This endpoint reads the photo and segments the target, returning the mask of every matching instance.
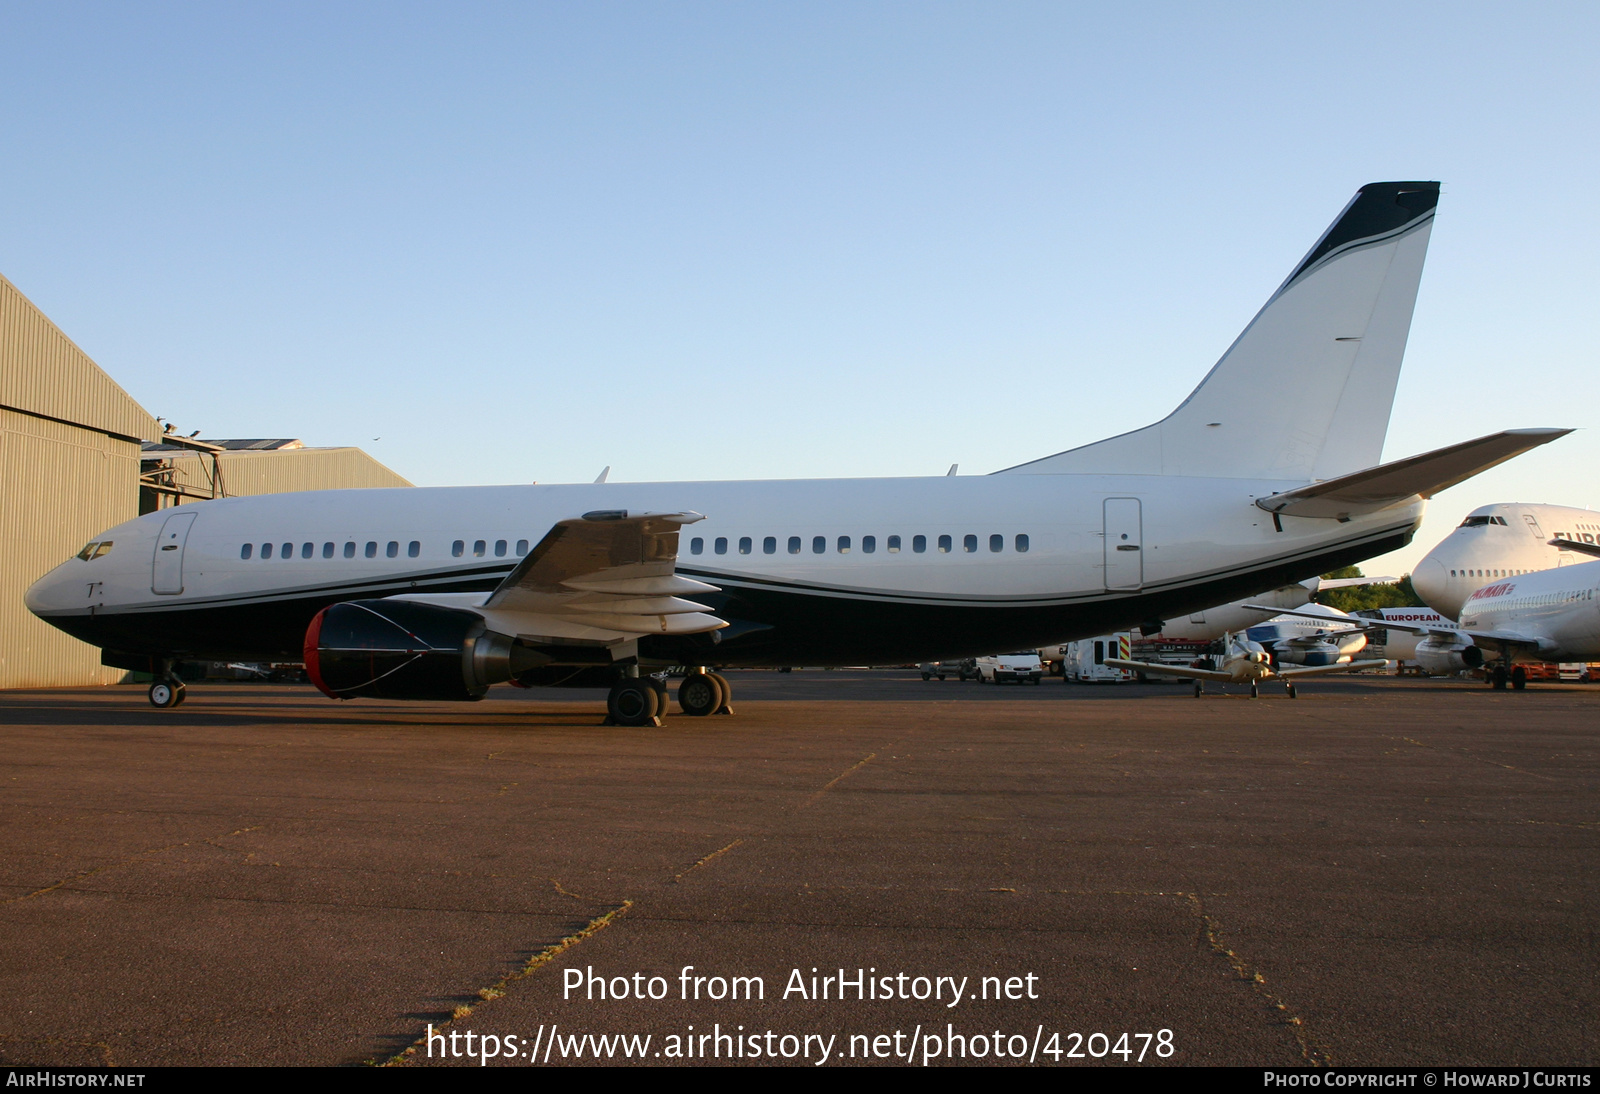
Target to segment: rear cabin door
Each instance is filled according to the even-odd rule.
[[[1104,549],[1105,585],[1107,590],[1139,590],[1142,586],[1142,528],[1141,501],[1136,498],[1109,498],[1104,501]]]
[[[196,513],[178,513],[169,517],[164,523],[156,544],[153,563],[152,592],[159,594],[179,594],[183,592],[183,578],[182,574],[184,546]]]

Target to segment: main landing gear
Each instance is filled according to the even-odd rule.
[[[615,682],[608,696],[606,724],[618,726],[659,726],[667,711],[669,699],[665,683],[652,677],[629,676]],[[697,717],[715,714],[732,714],[730,685],[724,677],[699,666],[690,670],[678,690],[678,702],[683,713]]]
[[[1495,665],[1487,674],[1487,682],[1496,690],[1505,690],[1509,682],[1511,688],[1515,690],[1525,690],[1528,682],[1527,669],[1522,665],[1514,665],[1509,667],[1503,662]]]

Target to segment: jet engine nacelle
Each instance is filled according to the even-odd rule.
[[[481,617],[472,612],[401,600],[363,600],[335,603],[317,614],[306,631],[303,657],[310,680],[328,697],[340,699],[367,697],[405,700],[479,700],[491,685],[513,677],[514,639],[487,630]]]
[[[1421,668],[1430,675],[1448,675],[1481,666],[1484,662],[1483,651],[1474,645],[1457,639],[1450,639],[1434,636],[1425,639],[1416,646],[1415,658]]]
[[[1340,648],[1330,643],[1323,643],[1313,646],[1290,646],[1286,644],[1276,650],[1276,658],[1279,663],[1312,667],[1321,667],[1339,663],[1343,655]]]

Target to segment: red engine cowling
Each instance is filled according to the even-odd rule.
[[[327,696],[338,699],[366,697],[408,700],[444,700],[469,701],[481,698],[490,685],[510,679],[513,641],[507,636],[487,631],[481,618],[472,612],[401,600],[364,600],[333,604],[316,615],[305,635],[304,659],[309,679]]]
[[[1483,652],[1479,647],[1462,641],[1429,637],[1416,645],[1415,657],[1420,667],[1430,675],[1449,675],[1468,669],[1477,668],[1485,662]]]

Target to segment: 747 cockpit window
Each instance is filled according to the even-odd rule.
[[[113,545],[113,541],[99,541],[89,543],[76,557],[81,560],[91,560],[101,557],[110,551]]]

